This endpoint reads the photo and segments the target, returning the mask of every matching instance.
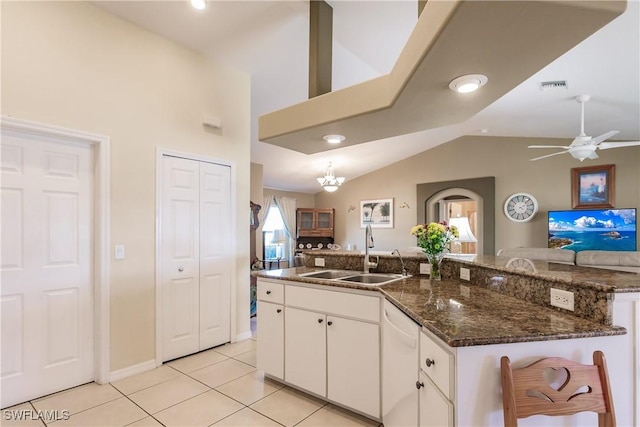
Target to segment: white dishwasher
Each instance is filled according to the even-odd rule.
[[[383,395],[382,399],[383,415],[383,423],[385,427],[418,426],[419,400],[419,393],[416,386],[419,376],[419,338],[420,326],[392,304],[385,300],[383,310],[382,346],[383,350],[382,359],[382,381]]]

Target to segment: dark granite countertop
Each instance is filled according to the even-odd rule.
[[[439,337],[450,346],[455,347],[579,338],[601,336],[621,335],[626,333],[625,328],[604,325],[537,305],[492,291],[482,287],[453,280],[431,281],[425,276],[411,277],[377,287],[304,277],[299,275],[323,269],[302,267],[277,270],[267,270],[252,272],[256,276],[319,285],[381,292],[390,301],[418,323]]]
[[[579,266],[542,261],[517,258],[502,257],[490,255],[479,255],[474,257],[454,258],[457,262],[494,269],[499,271],[520,273],[552,282],[592,288],[599,291],[617,293],[627,293],[640,292],[640,274],[599,268]],[[336,256],[348,258],[363,257],[362,253],[354,251],[310,250],[302,252],[315,256]],[[426,258],[422,254],[414,256],[403,254],[404,262],[411,261],[425,262]],[[382,258],[390,259],[398,258],[390,253],[377,255]]]

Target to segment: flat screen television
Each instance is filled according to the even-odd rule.
[[[637,230],[636,213],[635,207],[625,209],[604,209],[548,211],[548,247],[569,249],[577,252],[587,250],[636,251]]]

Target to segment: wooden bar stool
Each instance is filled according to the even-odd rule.
[[[518,418],[524,418],[534,415],[547,415],[554,416],[575,414],[579,412],[590,411],[598,413],[598,427],[616,427],[613,403],[604,354],[596,350],[593,354],[593,365],[584,365],[563,358],[555,357],[541,359],[523,368],[512,370],[508,356],[501,357],[504,422],[506,427],[516,427]],[[551,379],[552,374],[557,376],[556,380]],[[560,384],[554,384],[559,380]]]

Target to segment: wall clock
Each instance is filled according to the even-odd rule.
[[[538,203],[533,195],[526,193],[515,193],[508,197],[504,205],[504,214],[511,220],[517,222],[525,222],[529,221],[534,217],[538,210]]]

